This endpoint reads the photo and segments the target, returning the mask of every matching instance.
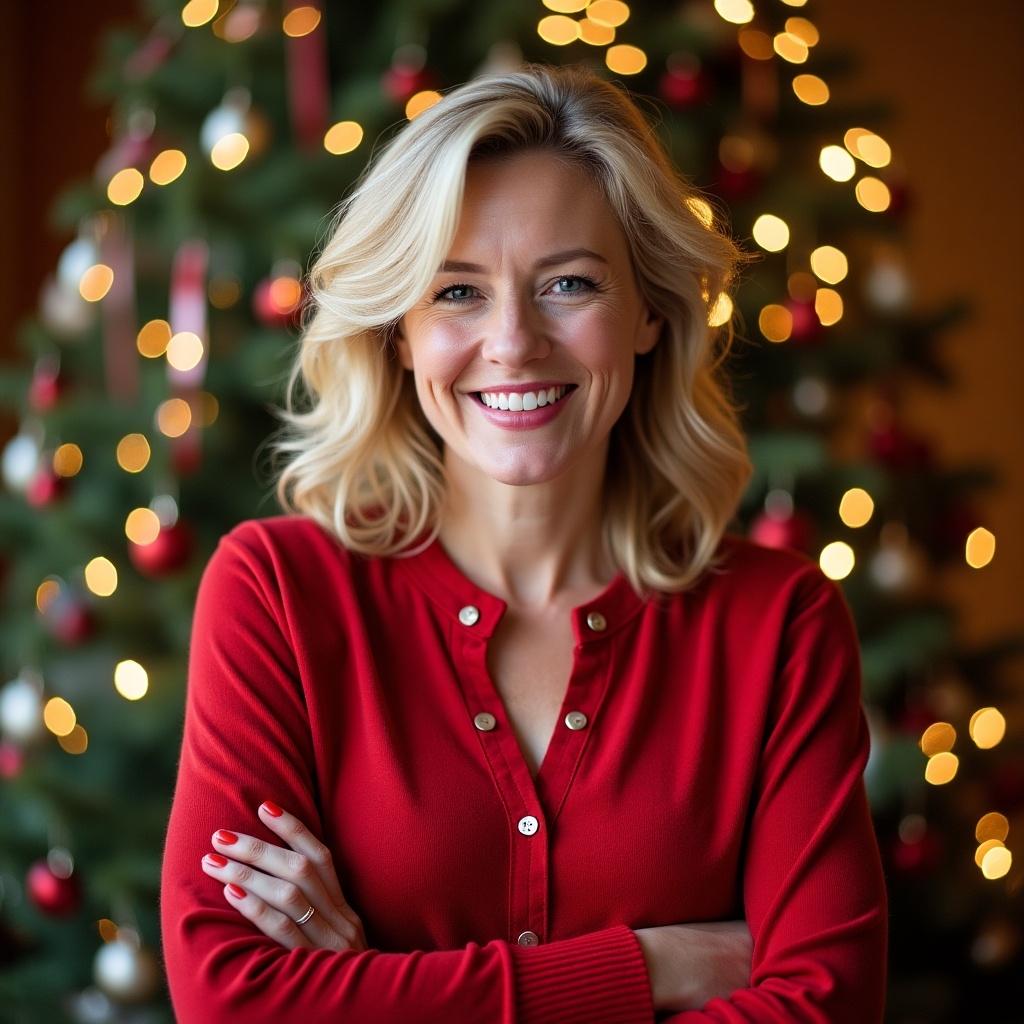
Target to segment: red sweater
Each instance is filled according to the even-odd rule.
[[[696,591],[643,603],[620,573],[597,598],[573,610],[574,666],[560,717],[534,782],[486,668],[487,645],[507,605],[464,576],[438,541],[416,557],[370,558],[351,553],[306,516],[279,515],[241,523],[222,538],[201,577],[192,627],[183,740],[162,865],[161,918],[164,960],[174,1007],[181,1024],[285,1022],[304,1024],[626,1024],[655,1021],[646,963],[633,928],[745,918],[754,940],[751,983],[698,1009],[656,1018],[679,1024],[704,1022],[877,1023],[883,1013],[888,925],[885,882],[862,777],[869,751],[855,625],[840,587],[802,553],[762,547],[737,534],[724,535],[728,571],[706,575]],[[343,892],[364,923],[368,950],[287,949],[262,933],[226,901],[222,884],[199,866],[217,828],[234,829],[284,846],[255,813],[265,798],[295,814],[330,848]]]

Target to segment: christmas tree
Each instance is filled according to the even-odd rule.
[[[1021,868],[1012,866],[1010,824],[1024,809],[1020,732],[1004,741],[1006,719],[1021,721],[1006,668],[1022,646],[1018,635],[965,651],[953,643],[956,609],[933,595],[932,574],[947,567],[981,571],[995,553],[975,496],[997,480],[986,466],[939,466],[927,442],[901,421],[901,384],[914,377],[949,385],[936,343],[970,308],[959,296],[939,308],[914,309],[900,245],[912,190],[881,133],[885,107],[839,108],[827,84],[850,71],[850,59],[822,41],[803,0],[698,0],[680,5],[610,0],[475,4],[454,0],[353,5],[247,0],[147,0],[147,32],[110,31],[92,86],[110,107],[110,144],[92,179],[69,186],[54,213],[72,238],[18,337],[24,361],[0,375],[0,400],[21,426],[3,444],[0,528],[0,1002],[11,1021],[171,1021],[159,960],[158,881],[162,844],[179,752],[191,613],[200,573],[217,539],[241,519],[276,513],[267,453],[301,324],[305,273],[332,211],[382,140],[468,78],[531,61],[586,64],[631,91],[677,163],[708,197],[694,212],[725,224],[757,258],[731,293],[707,297],[711,323],[737,326],[729,363],[756,467],[734,527],[762,544],[803,550],[843,586],[860,631],[872,753],[866,776],[891,894],[890,1019],[940,1022],[974,1018],[986,1006],[1006,1006],[1021,966]]]

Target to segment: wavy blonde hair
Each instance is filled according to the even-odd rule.
[[[429,531],[427,544],[439,534],[445,487],[442,441],[420,408],[412,375],[402,368],[393,342],[398,322],[429,286],[455,236],[469,161],[542,146],[578,163],[598,184],[625,232],[641,296],[666,320],[654,349],[637,357],[633,394],[610,436],[604,487],[604,541],[613,561],[643,598],[688,588],[723,559],[717,552],[753,470],[739,419],[720,368],[735,336],[731,318],[719,328],[709,326],[710,308],[731,286],[747,255],[715,223],[714,204],[676,169],[652,128],[626,91],[583,66],[525,63],[515,70],[480,76],[452,89],[395,134],[365,168],[332,217],[328,240],[308,273],[309,298],[282,408],[270,407],[285,423],[268,443],[286,461],[273,486],[282,509],[315,519],[348,549],[367,555],[409,554],[407,543]],[[306,392],[306,407],[297,409],[294,393],[300,380]]]

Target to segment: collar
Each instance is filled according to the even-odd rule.
[[[470,629],[479,638],[488,639],[493,635],[508,606],[506,601],[477,585],[461,571],[442,544],[439,535],[425,545],[425,534],[410,549],[413,553],[393,556],[393,561],[412,577],[418,586],[459,629]],[[587,602],[571,609],[572,626],[576,645],[596,642],[616,632],[644,608],[645,603],[632,587],[621,569],[602,592]]]

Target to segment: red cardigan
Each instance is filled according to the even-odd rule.
[[[883,1019],[888,917],[885,881],[862,776],[869,753],[855,625],[840,588],[809,557],[726,533],[727,571],[708,574],[696,590],[645,605],[620,573],[597,598],[573,610],[574,665],[563,707],[536,781],[532,779],[486,666],[487,645],[507,605],[466,578],[437,540],[417,557],[367,558],[349,551],[305,516],[281,515],[241,523],[222,538],[201,577],[192,627],[183,740],[162,865],[160,906],[164,963],[179,1022],[339,1024],[628,1024],[655,1020],[645,961],[633,928],[745,918],[754,939],[751,983],[696,1009],[656,1018],[679,1024],[705,1022],[872,1023]],[[363,921],[369,950],[286,949],[243,918],[199,864],[220,827],[283,843],[256,816],[264,798],[297,815],[330,848],[343,892]]]

